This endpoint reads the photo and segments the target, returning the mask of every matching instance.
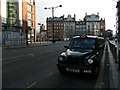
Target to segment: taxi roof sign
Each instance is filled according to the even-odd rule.
[[[94,36],[88,35],[82,35],[78,36],[74,36],[73,38],[84,38],[82,39],[87,38],[98,38],[98,36]]]
[[[81,35],[80,38],[87,38],[87,36],[85,35]]]

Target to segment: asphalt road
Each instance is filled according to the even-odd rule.
[[[23,48],[19,49],[3,50],[2,57],[3,58],[2,63],[2,88],[100,88],[105,87],[103,88],[109,87],[108,82],[107,76],[108,74],[107,68],[107,63],[106,48],[104,51],[104,55],[100,57],[102,58],[102,59],[100,72],[97,78],[93,77],[92,78],[89,74],[83,75],[75,74],[71,74],[61,75],[58,70],[56,66],[57,59],[59,54],[63,51],[65,50],[63,46],[67,44],[68,43],[61,43],[59,44],[52,45],[37,47]],[[103,78],[105,77],[106,79]]]

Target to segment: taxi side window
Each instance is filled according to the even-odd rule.
[[[96,47],[98,48],[100,46],[100,42],[99,39],[96,39]]]

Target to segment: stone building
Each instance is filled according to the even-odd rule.
[[[83,20],[76,21],[76,17],[75,13],[73,18],[70,14],[66,17],[64,17],[64,15],[61,17],[54,17],[54,21],[53,20],[50,16],[50,18],[47,18],[46,23],[47,21],[47,36],[49,40],[51,39],[52,41],[53,37],[53,35],[56,40],[64,40],[62,39],[66,40],[67,38],[67,40],[71,38],[76,35],[91,35],[102,36],[105,30],[105,18],[103,21],[102,17],[100,20],[99,13],[96,14],[98,15],[93,14],[89,15],[87,15],[87,12]],[[54,36],[53,34],[54,32]],[[53,24],[54,23],[54,26]]]
[[[100,26],[99,13],[96,14],[98,15],[93,14],[89,15],[88,16],[86,12],[86,14],[84,20],[86,23],[86,35],[100,35]]]
[[[73,18],[70,14],[65,18],[64,19],[64,38],[72,38],[75,34],[75,25],[76,17],[75,13]]]

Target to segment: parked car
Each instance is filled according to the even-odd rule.
[[[68,45],[69,46],[64,46],[66,49],[67,50],[63,52],[59,55],[57,63],[58,71],[59,69],[60,73],[70,72],[77,73],[91,73],[97,75],[97,74],[99,71],[100,64],[101,60],[100,55],[101,57],[104,48],[105,42],[106,41],[102,38],[97,36],[88,36],[83,35],[79,36],[74,36],[70,41]]]

